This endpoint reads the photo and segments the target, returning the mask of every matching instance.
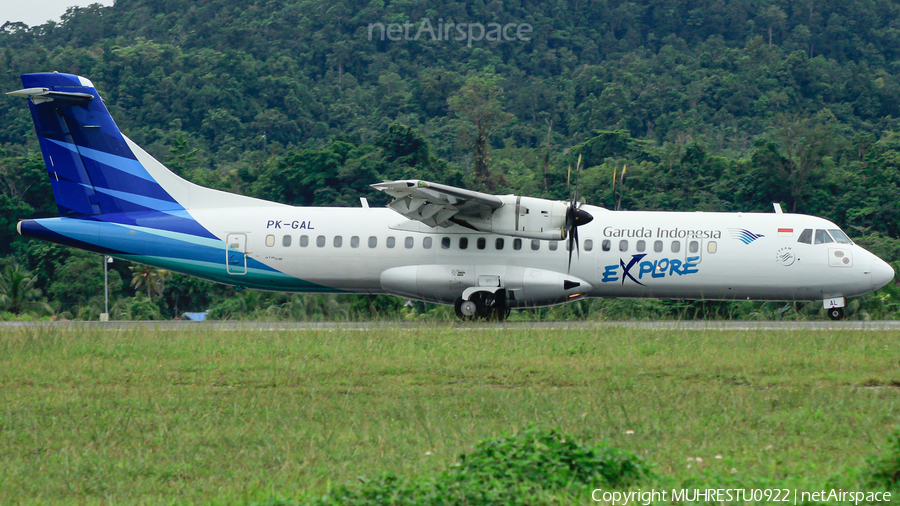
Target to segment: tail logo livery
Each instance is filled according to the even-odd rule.
[[[107,214],[155,211],[184,211],[184,207],[169,194],[138,160],[113,120],[91,82],[85,78],[63,74],[32,74],[21,76],[25,89],[11,94],[32,97],[29,104],[60,215],[68,217],[83,217]]]
[[[756,234],[745,229],[728,228],[728,230],[733,238],[739,240],[745,244],[749,244],[754,241],[765,236],[761,234]]]
[[[282,208],[286,206],[201,187],[182,179],[170,171],[121,133],[91,81],[83,77],[57,73],[39,73],[22,75],[23,89],[7,95],[27,98],[60,217],[22,221],[17,228],[21,234],[231,284],[235,283],[229,264],[224,237],[218,237],[192,215],[190,209],[244,206]],[[321,292],[323,288],[288,276],[247,256],[245,272],[241,271],[240,285],[272,289],[298,289]]]

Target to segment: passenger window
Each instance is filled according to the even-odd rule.
[[[852,242],[846,234],[840,230],[836,229],[828,229],[829,232],[836,242],[844,244],[851,244]]]
[[[373,236],[370,236],[368,240],[368,244],[369,248],[375,248],[377,245],[377,237]]]
[[[359,246],[360,240],[358,236],[352,236],[351,239],[350,244],[352,248],[358,248]]]
[[[480,236],[477,240],[477,249],[481,250],[485,249],[486,245],[486,238]]]
[[[395,237],[391,236],[389,236],[386,241],[386,244],[387,248],[394,248],[396,242]]]
[[[584,243],[584,247],[586,252],[592,251],[593,247],[593,240],[591,239],[586,239]]]
[[[680,250],[680,241],[673,241],[671,247],[671,251],[674,253],[678,253]]]
[[[812,229],[805,229],[800,235],[798,241],[798,243],[812,244]]]
[[[505,242],[503,238],[497,238],[495,241],[495,249],[498,250],[503,250],[505,245]]]
[[[324,247],[325,245],[326,240],[325,236],[321,235],[317,236],[316,243],[317,247]]]
[[[654,251],[658,253],[663,251],[663,242],[658,240],[654,242]]]
[[[550,241],[548,246],[550,251],[556,251],[558,248],[558,241]]]
[[[611,241],[609,240],[603,240],[602,243],[602,250],[605,251],[610,251],[611,249]]]
[[[621,240],[619,244],[619,250],[623,252],[627,251],[628,249],[628,241],[626,240]]]
[[[640,252],[644,252],[644,251],[646,247],[646,242],[643,240],[638,240],[636,244],[636,251],[640,253]]]
[[[424,249],[431,249],[432,245],[432,238],[430,237],[425,237],[423,240],[422,244]]]
[[[451,244],[451,241],[449,237],[443,237],[441,241],[441,245],[442,249],[449,249]]]
[[[284,237],[283,235],[283,239],[282,243],[284,247],[288,247],[290,246],[292,241],[292,237],[289,235],[285,235]]]
[[[522,241],[520,238],[516,238],[513,242],[513,249],[516,250],[521,250],[522,246]]]
[[[309,239],[308,236],[304,235],[303,234],[300,238],[300,246],[303,247],[307,247],[309,243]]]
[[[690,241],[689,244],[689,252],[691,253],[695,253],[699,252],[699,242],[697,241]]]
[[[265,241],[266,246],[269,247],[273,247],[275,243],[275,236],[273,235],[267,235]]]
[[[468,245],[468,238],[466,237],[461,237],[459,240],[459,249],[463,250],[467,249]]]
[[[708,253],[712,254],[716,253],[717,249],[717,243],[714,241],[712,241],[708,243]]]
[[[404,241],[404,245],[406,249],[412,249],[414,246],[414,238],[412,237],[406,237]]]
[[[535,251],[539,250],[540,246],[540,241],[536,239],[533,239],[531,242],[531,249]]]
[[[825,230],[817,229],[815,232],[815,244],[819,244],[830,243],[834,242],[832,238],[828,234]]]
[[[339,235],[334,237],[333,242],[333,246],[336,248],[340,248],[342,245],[342,236],[339,236]]]

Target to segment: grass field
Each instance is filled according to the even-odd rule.
[[[715,331],[642,330],[602,327],[590,330],[533,330],[440,325],[359,331],[344,329],[284,332],[189,330],[179,331],[28,328],[0,333],[0,504],[242,504],[274,498],[298,499],[389,471],[409,479],[443,472],[479,441],[536,422],[594,443],[603,441],[638,454],[676,484],[718,475],[808,488],[855,479],[854,470],[866,467],[866,458],[878,454],[900,419],[900,335],[891,332]]]

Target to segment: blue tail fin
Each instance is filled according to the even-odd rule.
[[[120,132],[92,83],[84,77],[55,73],[22,74],[22,81],[25,89],[8,94],[15,96],[27,97],[57,205],[61,216],[79,217],[103,214],[154,211],[180,211],[186,208],[160,185],[158,181],[137,158],[134,145]],[[167,179],[178,178],[170,173],[162,176]]]

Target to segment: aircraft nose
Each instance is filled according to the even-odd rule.
[[[877,257],[872,258],[872,280],[876,290],[888,284],[893,280],[895,275],[894,270],[889,264]]]

